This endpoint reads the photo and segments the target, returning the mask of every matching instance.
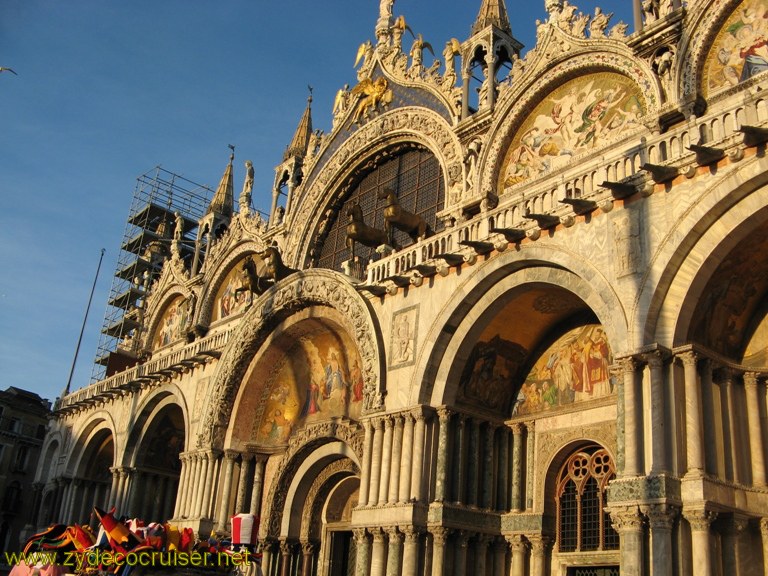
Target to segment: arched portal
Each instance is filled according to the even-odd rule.
[[[148,521],[164,522],[173,516],[175,502],[178,486],[181,467],[180,454],[185,446],[185,434],[184,415],[182,409],[169,398],[165,398],[165,402],[160,402],[143,429],[143,433],[137,444],[132,462],[130,495],[127,499],[121,512]]]
[[[75,522],[95,527],[98,521],[94,516],[92,512],[94,506],[106,507],[110,498],[113,476],[112,472],[115,459],[115,446],[114,437],[110,429],[102,428],[92,434],[85,445],[82,456],[71,481],[72,487],[68,492],[56,497],[56,501],[59,505],[59,517],[52,519],[61,522]],[[60,487],[62,482],[57,482]]]

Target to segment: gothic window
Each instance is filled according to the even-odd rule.
[[[444,206],[444,181],[439,162],[431,152],[411,144],[398,150],[390,151],[381,158],[376,159],[367,170],[363,170],[348,188],[349,192],[331,208],[333,213],[323,231],[323,235],[317,243],[321,248],[316,256],[316,266],[340,271],[342,263],[351,259],[352,255],[347,244],[346,232],[349,219],[347,211],[353,204],[359,204],[365,224],[384,231],[384,215],[385,200],[377,198],[380,191],[390,189],[395,192],[401,207],[405,210],[417,214],[426,220],[430,234],[442,229],[442,225],[435,216]],[[390,242],[401,248],[415,242],[406,232],[394,229]],[[355,246],[355,255],[364,260],[371,260],[378,257],[374,249],[357,242]]]
[[[608,482],[615,477],[615,464],[606,450],[596,446],[591,446],[570,456],[559,473],[556,494],[558,522],[557,526],[558,546],[560,552],[574,552],[618,549],[619,545],[618,533],[613,529],[609,516],[605,510]]]

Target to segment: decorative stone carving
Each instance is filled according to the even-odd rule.
[[[362,365],[364,388],[363,411],[369,413],[383,409],[383,390],[379,375],[381,364],[377,331],[364,300],[340,274],[332,271],[319,269],[294,275],[278,283],[265,294],[255,300],[244,316],[221,361],[207,400],[208,412],[205,417],[198,440],[198,446],[217,446],[221,445],[237,392],[250,362],[261,344],[269,335],[275,325],[298,310],[315,305],[328,306],[337,310],[348,320],[350,333],[358,344]]]

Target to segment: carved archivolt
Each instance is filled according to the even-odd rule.
[[[350,334],[356,341],[360,355],[365,386],[362,412],[369,413],[383,410],[384,383],[380,377],[383,373],[379,330],[368,307],[367,301],[358,294],[342,274],[328,270],[318,269],[294,274],[280,282],[253,302],[250,309],[245,313],[222,358],[205,403],[208,407],[197,443],[198,447],[221,447],[236,395],[251,361],[261,345],[280,322],[299,310],[316,305],[332,307],[347,319]]]
[[[311,539],[320,540],[322,535],[315,530],[319,525],[323,507],[328,496],[340,477],[355,475],[360,473],[354,463],[346,458],[334,462],[322,470],[314,481],[305,501],[301,527],[300,540],[305,541]]]
[[[259,239],[243,242],[221,256],[215,264],[207,269],[204,282],[205,288],[202,300],[194,320],[195,325],[207,327],[210,323],[217,293],[227,275],[242,257],[265,250],[266,244]]]
[[[266,536],[278,537],[280,533],[283,512],[291,483],[305,459],[316,449],[332,440],[339,440],[351,448],[360,462],[363,458],[364,431],[361,426],[356,423],[344,420],[331,420],[304,428],[290,439],[288,449],[281,460],[275,473],[275,480],[272,484],[266,501],[267,506],[263,517],[267,519],[266,524],[261,527],[266,529]],[[360,474],[356,466],[348,460],[344,459],[351,466],[350,470],[356,474]]]
[[[407,107],[382,114],[355,131],[336,151],[315,175],[310,175],[302,189],[300,202],[292,212],[291,229],[304,231],[304,235],[299,242],[293,244],[293,251],[285,255],[285,260],[293,262],[293,266],[300,266],[300,257],[308,252],[314,233],[324,212],[322,208],[330,197],[329,190],[338,190],[351,176],[358,167],[362,158],[367,158],[376,152],[399,142],[411,142],[423,145],[433,153],[442,167],[445,180],[446,196],[451,204],[461,200],[463,185],[460,179],[448,179],[447,175],[455,164],[460,172],[463,157],[461,144],[444,118],[432,111],[423,108]]]
[[[682,66],[682,96],[688,100],[695,98],[699,90],[699,84],[706,58],[714,40],[721,26],[736,6],[740,4],[742,0],[715,0],[708,3],[694,4],[695,10],[700,8],[698,21],[695,25],[696,32],[689,35],[690,40],[687,49],[683,48],[680,53],[686,53]]]
[[[644,62],[630,56],[630,54],[604,52],[579,55],[554,65],[546,75],[539,75],[532,83],[520,84],[500,95],[498,107],[510,109],[500,114],[501,121],[492,131],[493,136],[488,139],[489,143],[482,152],[482,164],[481,191],[484,195],[499,192],[494,189],[505,158],[505,150],[520,127],[536,104],[557,87],[567,81],[585,73],[603,70],[617,72],[635,81],[644,96],[647,107],[646,113],[651,114],[659,108],[661,100],[658,83],[654,77],[652,69]],[[626,137],[625,133],[616,137]]]

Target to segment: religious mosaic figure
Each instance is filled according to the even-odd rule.
[[[768,12],[761,0],[749,0],[741,5],[729,18],[716,38],[710,51],[705,66],[705,84],[711,90],[732,86],[744,81],[768,69]]]
[[[644,98],[636,86],[626,77],[611,73],[592,74],[569,82],[552,92],[544,101],[539,104],[518,131],[507,153],[505,164],[503,187],[508,187],[570,164],[572,158],[578,154],[597,148],[626,129],[640,125],[639,121],[644,112]]]

